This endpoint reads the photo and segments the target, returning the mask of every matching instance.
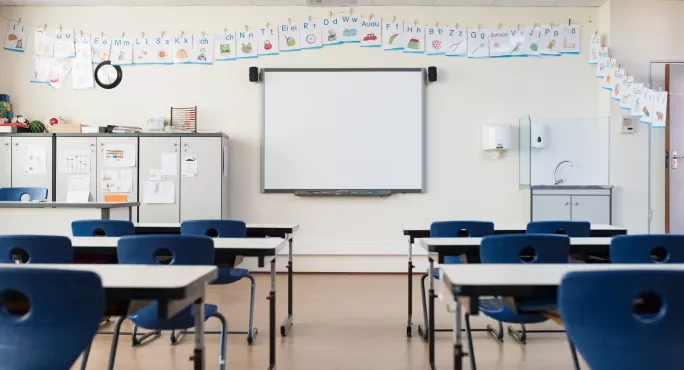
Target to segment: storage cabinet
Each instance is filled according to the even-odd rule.
[[[531,216],[531,221],[560,220],[587,221],[593,224],[599,224],[610,225],[612,222],[611,206],[612,188],[608,187],[598,187],[594,188],[582,187],[559,187],[556,189],[550,189],[550,187],[532,187],[532,193]]]
[[[70,176],[89,176],[90,180],[90,195],[88,201],[96,201],[98,181],[96,166],[97,157],[96,152],[97,136],[57,136],[56,141],[56,187],[56,201],[66,201],[69,188],[69,180]],[[89,160],[89,167],[87,171],[74,172],[64,167],[65,157],[70,152],[87,153]]]
[[[144,223],[178,223],[180,212],[180,197],[179,184],[180,172],[179,151],[181,138],[176,136],[171,137],[161,136],[140,136],[140,155],[139,164],[141,180],[140,183],[140,193],[141,205],[139,209],[139,222]],[[175,175],[170,175],[171,171],[166,171],[162,176],[164,181],[170,181],[174,183],[174,204],[148,204],[145,198],[145,187],[149,180],[152,172],[162,171],[164,155],[175,155]]]
[[[11,187],[12,163],[11,136],[0,136],[0,188],[7,187]]]
[[[18,134],[11,137],[11,187],[39,187],[48,189],[48,199],[54,199],[53,188],[53,139],[51,134]]]

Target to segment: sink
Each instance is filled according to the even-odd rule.
[[[554,185],[534,185],[530,186],[530,190],[557,190],[582,189],[586,190],[599,189],[611,189],[614,187],[611,185]]]

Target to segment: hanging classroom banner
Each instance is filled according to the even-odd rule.
[[[408,23],[404,23],[404,38],[405,42],[403,51],[406,53],[414,53],[421,54],[425,52],[425,36],[424,29],[422,25]]]
[[[258,55],[278,55],[280,50],[279,46],[278,33],[277,29],[268,27],[259,30],[258,35]]]
[[[489,34],[488,30],[484,29],[468,29],[468,58],[489,58]]]
[[[339,17],[340,22],[338,27],[342,30],[341,35],[337,35],[342,43],[360,43],[359,21],[359,17],[350,10],[349,14],[341,14]]]
[[[527,27],[525,30],[525,36],[523,50],[523,54],[529,56],[533,56],[537,57],[541,56],[541,39],[542,29],[539,27]]]
[[[191,56],[191,63],[196,64],[211,65],[214,61],[214,42],[215,36],[202,33],[200,37],[195,38],[193,45]]]
[[[300,26],[298,22],[288,22],[288,24],[284,24],[280,26],[279,35],[279,39],[280,51],[284,52],[301,51],[301,35]]]
[[[560,50],[561,48],[559,42],[561,32],[560,27],[554,25],[552,26],[546,26],[542,27],[541,41],[542,51],[542,56],[561,56]]]
[[[381,37],[382,31],[382,24],[380,18],[373,18],[371,14],[371,18],[361,19],[359,29],[361,39],[360,44],[361,47],[382,47],[382,41]]]
[[[301,33],[301,42],[302,40],[301,49],[317,49],[322,47],[322,19],[313,19],[311,20],[302,22]]]
[[[247,31],[239,31],[237,37],[237,58],[258,58],[258,48],[256,47],[257,39],[255,33]]]
[[[101,33],[100,35],[93,35],[91,38],[92,64],[98,64],[111,58],[110,55],[112,40],[111,36],[105,35]]]
[[[121,38],[113,40],[111,50],[112,56],[111,61],[112,65],[128,65],[132,64],[133,58],[133,40],[129,37],[124,36]]]
[[[382,40],[383,50],[403,50],[403,21],[383,21],[382,26]]]
[[[175,64],[188,64],[191,62],[190,57],[193,45],[193,35],[191,34],[187,35],[182,33],[178,36],[174,37],[173,62]]]
[[[331,16],[323,19],[323,24],[322,28],[323,40],[322,45],[327,46],[341,44],[342,42],[340,39],[339,30],[339,26],[340,21],[337,15]]]
[[[447,27],[446,31],[446,35],[445,39],[446,47],[445,56],[467,56],[467,31],[465,28],[459,27],[456,25],[453,27]]]
[[[499,29],[490,32],[489,37],[489,53],[491,58],[495,58],[510,57],[513,47],[510,36],[508,30],[503,29]]]
[[[15,21],[9,21],[8,24],[7,34],[6,35],[4,45],[4,49],[7,50],[19,52],[24,52],[26,43],[27,43],[29,32],[29,26],[27,23],[23,23]]]
[[[570,25],[568,26],[564,26],[562,36],[563,42],[560,46],[560,54],[580,54],[580,25]]]
[[[214,53],[216,61],[228,61],[237,59],[236,48],[236,42],[235,31],[230,31],[224,30],[224,35],[216,35],[215,46],[215,51]]]

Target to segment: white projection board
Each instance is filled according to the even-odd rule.
[[[383,190],[395,193],[423,192],[425,187],[425,69],[409,69],[264,69],[262,75],[264,87],[264,120],[262,134],[262,192],[284,193],[305,190]]]

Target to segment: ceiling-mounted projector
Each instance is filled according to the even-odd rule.
[[[305,0],[307,6],[313,6],[336,7],[340,7],[355,6],[359,5],[359,0]]]

